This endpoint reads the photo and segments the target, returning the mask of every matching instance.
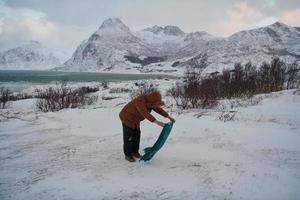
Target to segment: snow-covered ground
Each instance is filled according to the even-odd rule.
[[[234,101],[224,101],[215,110],[195,110],[180,112],[171,104],[172,100],[164,96],[168,105],[167,110],[177,119],[170,136],[165,145],[149,163],[142,162],[130,163],[125,161],[122,150],[122,128],[118,115],[125,103],[129,101],[129,94],[117,93],[109,93],[109,89],[96,93],[100,96],[110,96],[119,97],[109,101],[100,99],[98,103],[82,109],[67,109],[53,113],[42,113],[34,111],[34,99],[18,101],[11,104],[9,109],[0,111],[0,199],[111,199],[196,199],[263,199],[300,199],[300,90],[291,90],[256,96],[246,107],[244,102]],[[156,140],[160,132],[161,128],[144,120],[141,125],[142,132],[141,149],[152,145]],[[132,82],[111,84],[110,87],[131,88]],[[169,87],[167,81],[159,85],[163,91]],[[224,122],[227,113],[233,119]],[[8,120],[5,116],[11,116]]]

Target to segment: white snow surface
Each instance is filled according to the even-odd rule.
[[[109,89],[101,90],[95,94],[102,96],[119,97],[109,101],[100,99],[96,104],[79,109],[67,109],[53,113],[41,113],[34,110],[35,99],[24,100],[11,103],[10,107],[0,111],[0,199],[115,199],[223,199],[300,199],[300,90],[292,90],[260,95],[253,97],[258,102],[251,105],[239,104],[233,107],[235,100],[225,100],[214,110],[197,110],[181,111],[172,105],[172,100],[164,95],[166,90],[173,83],[166,81],[159,84],[167,105],[166,110],[177,120],[165,145],[151,161],[131,163],[125,161],[122,150],[122,127],[118,115],[124,104],[130,100],[129,93],[109,93]],[[141,149],[153,145],[162,129],[146,120],[141,123]],[[236,111],[233,120],[225,122],[219,119],[220,114],[228,111]],[[131,88],[134,82],[110,83],[109,88]],[[155,114],[156,118],[166,122],[167,120]],[[3,116],[11,116],[10,120]]]

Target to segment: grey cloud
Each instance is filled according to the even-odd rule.
[[[237,4],[246,1],[242,0],[228,0],[224,1],[216,0],[155,0],[86,0],[42,0],[6,0],[6,5],[17,8],[28,8],[40,11],[46,14],[48,20],[61,24],[65,24],[81,26],[99,26],[103,20],[109,17],[120,17],[125,23],[131,27],[142,27],[146,25],[163,25],[172,24],[180,26],[186,31],[205,30],[215,24],[226,23],[228,12]],[[247,4],[255,9],[265,17],[277,17],[281,15],[286,11],[300,7],[300,0],[247,0]]]
[[[262,24],[263,21],[269,21],[281,19],[282,15],[288,12],[296,9],[300,9],[300,0],[294,0],[222,0],[157,0],[0,0],[12,9],[16,9],[25,8],[37,11],[45,14],[45,20],[58,26],[61,35],[64,31],[71,36],[76,32],[78,36],[78,43],[82,40],[84,35],[88,35],[97,29],[106,18],[113,17],[118,17],[133,30],[144,28],[147,26],[160,25],[176,25],[187,32],[204,30],[218,36],[226,36],[240,30],[252,28]],[[34,37],[35,34],[31,35],[28,32],[24,31],[24,27],[20,27],[20,30],[13,34],[14,38],[9,39],[10,35],[8,34],[0,36],[0,42],[19,40],[18,35],[22,38]],[[243,10],[239,10],[238,5],[246,3],[251,11],[249,15],[243,16]],[[72,41],[76,40],[75,35]],[[19,33],[24,32],[24,35]]]
[[[298,8],[299,10],[300,6],[300,1],[298,0],[248,0],[247,3],[254,8],[267,16],[279,16],[288,11],[293,10]]]
[[[83,0],[85,1],[77,0],[53,0],[49,1],[43,0],[44,1],[38,0],[10,0],[5,2],[7,5],[16,8],[27,8],[31,9],[38,10],[46,14],[48,20],[63,24],[84,25],[95,24],[99,24],[105,18],[107,18],[114,14],[117,9],[117,5],[111,2],[117,2],[119,1],[103,0]]]

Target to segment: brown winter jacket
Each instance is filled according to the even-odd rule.
[[[161,108],[160,106],[165,105],[162,101],[161,94],[158,92],[154,92],[152,93],[140,96],[137,97],[124,106],[124,107],[119,114],[120,120],[121,118],[122,123],[131,128],[138,128],[140,123],[140,121],[144,120],[145,118],[152,122],[154,122],[156,119],[150,114],[152,110],[165,117],[168,117],[168,113]]]

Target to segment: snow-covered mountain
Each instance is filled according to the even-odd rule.
[[[66,62],[62,68],[57,68],[57,70],[80,71],[93,71],[112,70],[119,71],[126,68],[127,69],[137,68],[141,71],[146,66],[152,63],[164,63],[173,62],[174,59],[180,59],[195,54],[200,51],[199,45],[216,38],[204,32],[186,33],[176,26],[164,26],[166,27],[155,26],[136,32],[131,31],[120,19],[116,18],[112,19],[110,18],[105,20],[96,32],[87,40],[82,42],[80,46],[76,50],[71,58]]]
[[[0,53],[0,69],[51,69],[67,71],[94,71],[131,72],[176,72],[181,73],[185,66],[190,65],[198,65],[206,60],[208,65],[204,72],[209,72],[221,69],[225,67],[233,67],[234,63],[240,62],[245,63],[249,61],[258,65],[264,61],[270,61],[273,57],[278,56],[287,62],[300,62],[300,28],[291,26],[278,22],[268,26],[250,30],[241,31],[226,38],[216,37],[204,31],[198,32],[186,33],[176,26],[154,26],[138,31],[132,31],[118,18],[109,18],[103,22],[99,29],[77,47],[71,58],[61,65],[62,59],[58,59],[56,55],[44,47],[38,42],[32,41],[28,44]]]
[[[191,61],[193,59],[199,63],[204,56],[207,59],[209,67],[206,68],[206,72],[209,72],[221,69],[225,67],[233,67],[233,64],[238,62],[243,63],[250,61],[254,64],[258,65],[265,61],[268,61],[277,56],[289,63],[296,62],[300,62],[300,28],[296,27],[292,27],[282,23],[277,22],[273,24],[265,27],[239,32],[234,34],[227,38],[211,41],[204,44],[198,55],[187,62]]]
[[[122,65],[125,63],[130,66],[130,62],[126,63],[127,62],[125,56],[139,57],[146,56],[155,56],[157,53],[143,41],[139,38],[134,35],[126,25],[124,25],[120,19],[116,18],[117,19],[109,19],[105,20],[98,30],[93,34],[90,37],[87,41],[83,41],[79,47],[76,50],[72,56],[65,64],[64,70],[87,71],[96,71],[114,66],[119,64]]]
[[[284,60],[288,62],[299,62],[300,58],[300,28],[289,26],[278,22],[269,26],[251,30],[243,31],[234,34],[227,38],[221,38],[213,36],[203,31],[201,32],[186,33],[176,26],[153,26],[140,31],[134,32],[129,29],[119,18],[105,20],[98,30],[86,41],[85,41],[77,48],[72,57],[63,66],[57,70],[80,71],[119,71],[135,69],[142,72],[150,72],[175,71],[187,65],[196,65],[200,63],[205,59],[208,64],[206,71],[214,71],[226,67],[232,67],[236,62],[240,62],[244,63],[250,61],[255,64],[259,64],[264,61],[268,61],[275,56],[279,56]]]
[[[62,61],[53,54],[50,50],[43,46],[40,42],[36,41],[30,41],[30,42],[15,48],[2,52],[0,52],[0,69],[13,70],[44,70],[49,69],[60,66],[62,65]]]
[[[141,31],[135,33],[136,36],[140,38],[144,41],[150,46],[156,48],[160,55],[164,55],[170,58],[181,58],[186,56],[190,56],[196,53],[200,50],[201,45],[206,42],[217,38],[205,32],[200,32],[186,33],[182,31],[179,27],[175,26],[164,26],[166,27],[152,26],[154,27],[147,28]]]

